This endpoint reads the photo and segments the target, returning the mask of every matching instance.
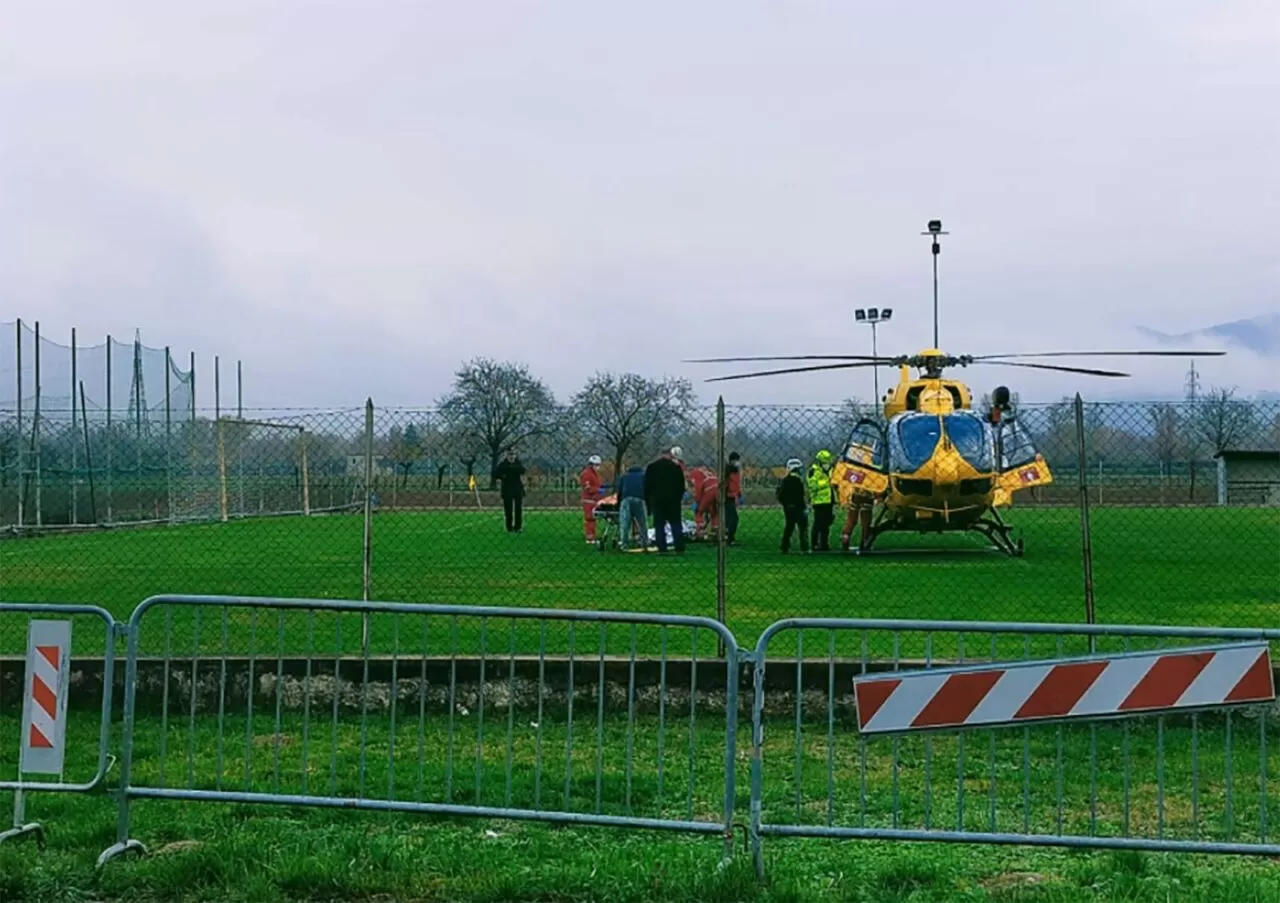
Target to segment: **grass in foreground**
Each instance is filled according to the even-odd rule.
[[[43,795],[29,801],[28,815],[49,827],[50,849],[37,856],[28,848],[0,848],[0,900],[165,899],[332,900],[609,900],[914,901],[927,900],[1280,900],[1280,873],[1261,859],[1098,853],[900,843],[765,839],[768,881],[757,886],[738,831],[738,859],[722,871],[720,839],[609,828],[561,828],[533,823],[312,809],[137,801],[132,805],[133,831],[153,852],[143,860],[115,862],[95,877],[92,860],[114,840],[115,806],[107,798]],[[563,713],[544,712],[542,724],[529,721],[528,713],[489,707],[483,719],[473,703],[449,725],[446,716],[406,717],[391,732],[388,712],[362,719],[316,714],[304,737],[295,715],[277,732],[271,715],[226,720],[177,718],[139,722],[134,776],[144,786],[300,791],[305,779],[312,793],[443,802],[531,805],[540,797],[542,808],[717,820],[722,810],[724,733],[715,715],[701,712],[691,732],[686,712],[671,718],[662,746],[653,716],[632,718],[582,705],[571,742]],[[1234,838],[1255,840],[1260,834],[1259,732],[1264,726],[1270,751],[1280,742],[1270,724],[1243,718],[1236,722],[1232,779],[1225,774],[1225,724],[1168,725],[1156,745],[1152,720],[1134,721],[1128,743],[1117,726],[1068,728],[1059,748],[1056,727],[1032,731],[1032,830],[1051,830],[1061,810],[1069,831],[1088,832],[1091,807],[1099,811],[1104,833],[1118,833],[1124,768],[1128,764],[1133,834],[1154,837],[1159,810],[1168,836],[1190,836],[1191,772],[1196,773],[1201,836],[1223,836],[1225,788],[1234,780]],[[929,786],[935,828],[955,823],[956,774],[963,774],[969,805],[964,821],[969,830],[985,830],[991,775],[996,775],[1001,828],[1017,830],[1023,796],[1022,731],[970,735],[963,759],[953,736],[934,738],[927,767],[922,739],[910,740],[893,756],[889,741],[871,743],[866,761],[847,725],[837,721],[829,748],[826,718],[806,719],[797,744],[792,719],[780,718],[765,726],[765,823],[826,823],[829,761],[835,792],[831,816],[837,824],[860,824],[863,798],[871,811],[867,824],[888,824],[896,788],[903,826],[923,826]],[[92,759],[89,723],[76,719],[67,778],[81,777]],[[739,747],[738,819],[747,817],[747,747]],[[796,748],[803,750],[802,779],[794,781]],[[10,736],[17,725],[5,718],[0,733]],[[1089,778],[1090,755],[1097,758],[1096,782]]]

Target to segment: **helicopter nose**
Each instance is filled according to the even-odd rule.
[[[934,477],[935,486],[939,489],[945,491],[955,489],[961,481],[960,464],[959,456],[951,449],[947,449],[944,453],[940,454],[935,458]]]

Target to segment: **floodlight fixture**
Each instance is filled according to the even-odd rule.
[[[872,358],[878,357],[877,338],[876,329],[877,325],[889,319],[892,313],[892,308],[873,308],[868,309],[860,308],[855,309],[855,322],[871,326],[872,335]],[[874,363],[871,368],[873,372],[874,389],[877,405],[880,399],[878,380],[878,368]]]

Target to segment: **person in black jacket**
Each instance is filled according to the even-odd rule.
[[[802,464],[799,459],[793,458],[787,462],[788,473],[780,482],[775,493],[777,501],[782,505],[785,519],[784,531],[781,542],[781,550],[784,554],[789,552],[793,532],[798,528],[802,553],[809,552],[808,541],[806,499],[806,485],[801,476]]]
[[[506,528],[507,533],[522,533],[522,511],[524,492],[523,476],[526,469],[524,464],[520,461],[514,448],[508,448],[505,452],[504,459],[498,464],[493,473],[493,479],[499,483],[505,516]]]
[[[644,473],[644,486],[646,498],[646,506],[652,515],[656,542],[659,554],[665,554],[667,550],[666,527],[670,525],[675,551],[682,554],[685,549],[681,507],[686,489],[684,469],[681,460],[681,448],[675,447],[650,463]]]

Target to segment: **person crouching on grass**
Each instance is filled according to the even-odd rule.
[[[493,471],[492,477],[499,485],[505,515],[506,529],[508,533],[523,533],[522,515],[523,499],[525,492],[523,479],[526,469],[524,464],[520,461],[514,448],[507,448],[504,458]]]
[[[594,511],[596,503],[603,494],[603,483],[599,468],[602,462],[599,455],[591,455],[586,466],[579,477],[586,543],[593,546],[596,542],[596,521]]]
[[[801,474],[803,466],[799,459],[793,458],[787,462],[787,474],[780,482],[775,492],[776,498],[783,508],[785,521],[780,550],[785,554],[789,552],[793,533],[798,527],[801,549],[805,554],[809,551],[808,522],[806,511],[806,486]]]
[[[695,540],[704,540],[708,526],[713,533],[718,532],[719,518],[719,477],[710,467],[695,467],[690,472],[690,478],[694,508]]]

